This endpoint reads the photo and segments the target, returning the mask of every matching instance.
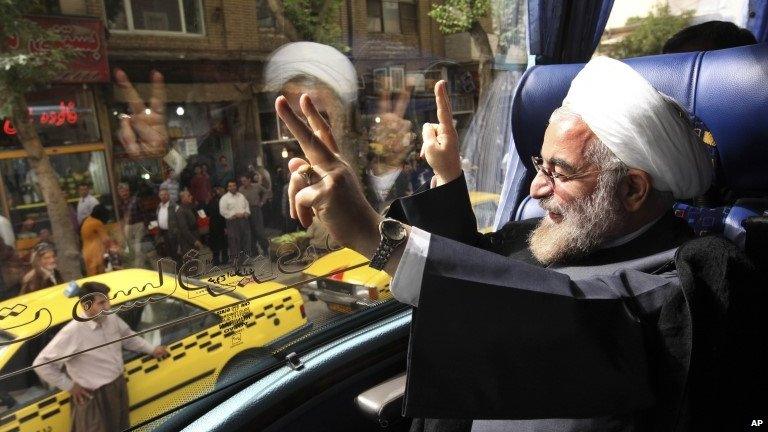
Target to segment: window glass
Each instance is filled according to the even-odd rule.
[[[183,8],[185,27],[186,33],[196,33],[198,34],[203,33],[201,12],[200,7],[200,0],[183,0]]]
[[[80,0],[49,10],[57,19],[41,20],[43,30],[63,22],[90,31],[72,42],[81,58],[63,60],[51,75],[23,68],[24,76],[41,76],[23,93],[27,104],[14,112],[3,105],[4,125],[0,138],[0,233],[14,248],[0,249],[0,329],[0,343],[14,342],[0,347],[0,405],[8,389],[24,388],[11,396],[24,404],[5,405],[0,422],[7,429],[70,431],[69,412],[48,408],[69,396],[40,380],[34,370],[17,375],[78,311],[77,292],[88,280],[109,286],[110,316],[121,319],[145,342],[137,345],[122,339],[123,359],[111,358],[127,380],[131,426],[146,430],[158,418],[244,376],[258,374],[303,343],[316,344],[342,323],[362,325],[400,308],[389,291],[390,277],[367,266],[369,258],[338,244],[319,222],[306,227],[290,217],[291,160],[307,156],[274,107],[279,94],[298,112],[300,94],[310,95],[373,210],[382,213],[397,199],[413,193],[432,179],[433,171],[421,156],[423,123],[437,123],[434,86],[445,79],[462,151],[461,156],[479,231],[489,228],[498,204],[510,119],[508,102],[526,63],[525,1],[491,1],[479,15],[491,52],[483,52],[468,27],[455,29],[442,1],[422,0],[279,1],[255,0],[205,2],[198,0]],[[108,212],[101,230],[84,224],[99,205]],[[34,126],[14,135],[20,114],[29,111]],[[158,361],[147,350],[166,349],[170,358]],[[0,93],[17,89],[3,84],[0,73]],[[12,99],[0,94],[0,105]],[[82,197],[78,185],[89,186]]]
[[[100,137],[92,91],[86,86],[67,85],[63,86],[54,86],[27,94],[27,101],[35,128],[40,136],[42,144],[47,147],[98,142]],[[4,149],[18,149],[22,147],[18,139],[18,133],[11,119],[5,118],[3,122],[3,128],[0,132],[0,147]]]
[[[415,2],[402,1],[399,3],[400,13],[400,23],[403,34],[417,34],[417,23],[418,19]]]
[[[3,382],[3,388],[0,392],[0,417],[8,411],[17,410],[29,406],[32,402],[41,400],[55,393],[55,389],[50,388],[32,371],[27,371]],[[33,360],[63,326],[59,325],[47,330],[38,337],[18,346],[13,354],[0,370],[0,374],[6,374],[31,365]]]
[[[105,14],[107,26],[109,29],[120,30],[128,30],[128,16],[126,6],[126,0],[112,0],[108,1],[105,1]]]
[[[274,28],[276,24],[275,21],[275,17],[268,4],[267,0],[257,0],[257,12],[258,26],[261,28]]]
[[[624,1],[615,1],[598,49],[597,53],[617,58],[635,57],[662,53],[665,43],[677,33],[687,27],[713,21],[728,21],[739,27],[745,27],[747,16],[747,0],[740,0],[725,2],[717,0],[705,0],[696,2],[678,2],[660,3]],[[716,48],[708,45],[704,40],[711,40],[713,35],[719,34],[717,30],[702,28],[700,32],[701,36],[696,42],[674,43],[671,47],[678,51],[696,51]]]
[[[366,0],[368,22],[367,27],[368,31],[373,32],[382,32],[382,0]]]
[[[39,177],[26,158],[0,159],[0,170],[5,188],[5,198],[10,221],[17,240],[17,245],[22,249],[28,249],[37,242],[43,240],[52,241],[52,227],[42,189],[42,185]],[[58,185],[68,204],[73,224],[77,224],[76,216],[78,203],[81,199],[78,189],[80,184],[87,184],[90,190],[90,195],[110,209],[114,209],[105,156],[104,151],[93,151],[91,152],[76,152],[49,156],[50,161],[56,175]],[[112,210],[111,221],[116,220]]]
[[[173,0],[167,1],[143,0],[114,0],[105,2],[105,15],[107,24],[110,29],[130,31],[134,30],[164,32],[179,32],[197,34],[203,34],[203,25],[201,5],[200,0]]]
[[[131,0],[131,10],[133,18],[134,29],[143,30],[172,31],[178,32],[182,32],[182,26],[180,12],[178,3],[173,1],[159,2],[152,0]]]
[[[120,313],[121,318],[133,329],[138,332],[149,330],[141,336],[154,345],[166,345],[180,340],[186,337],[216,325],[220,320],[216,314],[204,314],[205,310],[174,298],[166,298],[159,301],[146,303],[144,306],[131,309]],[[181,322],[181,319],[193,316],[194,314],[195,318]]]
[[[401,33],[399,6],[397,1],[382,1],[382,7],[383,27],[385,33]]]

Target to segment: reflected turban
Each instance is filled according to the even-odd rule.
[[[706,146],[694,131],[693,126],[685,112],[675,101],[659,92],[637,72],[622,62],[605,57],[596,57],[585,65],[574,79],[562,106],[580,116],[600,140],[628,167],[643,170],[651,176],[654,188],[661,191],[671,191],[676,199],[684,199],[702,195],[708,188],[712,179],[713,171]]]
[[[329,86],[347,105],[357,99],[357,77],[354,67],[348,58],[333,47],[313,42],[294,42],[282,46],[272,53],[265,68],[265,90],[277,92],[287,81],[300,76],[310,76]]]

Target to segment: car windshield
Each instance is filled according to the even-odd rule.
[[[103,386],[124,376],[129,400],[128,427],[148,427],[164,415],[244,378],[264,375],[299,346],[313,346],[408,307],[392,299],[390,275],[369,266],[376,245],[356,251],[342,236],[359,228],[355,222],[335,234],[320,220],[321,207],[301,206],[306,192],[329,182],[321,164],[302,168],[311,156],[296,138],[322,142],[348,165],[362,202],[380,217],[393,214],[397,200],[446,183],[468,190],[479,233],[488,233],[513,218],[533,174],[518,155],[512,123],[515,87],[531,64],[585,62],[591,55],[621,58],[659,54],[675,32],[713,18],[746,26],[745,1],[657,2],[617,0],[608,6],[588,56],[546,56],[541,30],[532,25],[529,0],[238,0],[225,2],[210,0],[38,0],[0,2],[0,261],[0,426],[22,431],[70,430],[69,411],[48,408],[66,399],[71,384],[86,375],[86,384]],[[429,163],[433,145],[442,146],[448,129],[455,130],[456,175],[444,180]],[[302,117],[295,124],[278,116],[277,97]],[[83,363],[108,360],[104,376],[84,374]],[[305,119],[307,94],[318,112],[313,121]],[[104,332],[104,343],[92,344],[93,332]],[[445,106],[435,99],[444,84]]]

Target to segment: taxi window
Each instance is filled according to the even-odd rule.
[[[154,345],[165,345],[179,340],[220,323],[218,315],[206,313],[203,309],[173,298],[166,298],[156,302],[148,302],[144,306],[121,312],[120,315],[133,330],[141,333],[144,338]]]
[[[28,405],[33,402],[39,400],[56,392],[57,391],[46,384],[31,370],[2,381],[3,385],[0,391],[0,415]],[[20,345],[15,353],[4,365],[0,371],[0,375],[7,374],[29,366],[37,355],[63,326],[59,325],[49,329],[35,339],[30,340]]]

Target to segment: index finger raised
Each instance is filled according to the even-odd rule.
[[[437,109],[437,116],[440,124],[446,127],[453,127],[453,120],[451,106],[449,97],[447,93],[446,83],[444,80],[440,80],[435,86],[435,93]]]
[[[277,113],[298,141],[304,153],[312,164],[320,164],[334,162],[336,158],[329,148],[324,145],[314,134],[310,129],[294,112],[288,103],[284,96],[279,96],[275,102],[275,106]]]
[[[166,101],[167,100],[166,89],[163,76],[160,72],[155,70],[151,72],[151,83],[152,95],[150,101],[151,109],[160,113],[164,113]]]
[[[140,114],[144,112],[146,105],[136,90],[131,83],[126,73],[120,69],[115,69],[114,75],[119,88],[120,88],[123,93],[131,111],[134,114]]]

